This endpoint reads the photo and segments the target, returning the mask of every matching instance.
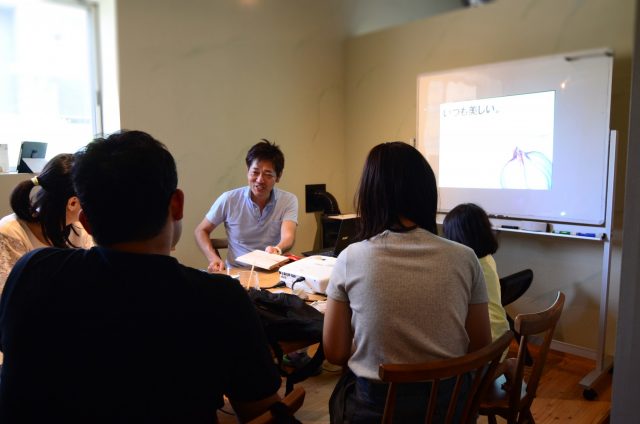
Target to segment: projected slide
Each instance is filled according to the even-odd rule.
[[[547,91],[534,93],[440,104],[440,125],[439,186],[457,188],[514,189],[548,190],[552,188],[553,139],[555,91]]]

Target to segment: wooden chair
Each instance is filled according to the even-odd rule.
[[[392,423],[396,404],[396,394],[399,383],[431,382],[431,390],[427,405],[426,423],[432,423],[435,414],[439,386],[442,380],[455,378],[455,385],[449,400],[445,423],[452,423],[466,374],[471,373],[471,384],[466,395],[460,423],[475,423],[480,398],[491,384],[493,380],[494,373],[502,355],[512,339],[512,333],[509,331],[489,345],[477,351],[468,354],[463,357],[417,364],[381,364],[379,368],[379,376],[382,381],[390,383],[387,395],[382,423]]]
[[[506,306],[512,303],[518,299],[527,291],[531,284],[533,279],[533,271],[530,269],[526,269],[510,275],[500,278],[501,298],[501,302],[502,306]],[[519,341],[520,337],[514,326],[514,320],[507,312],[506,316],[510,329],[514,334],[516,341]],[[530,366],[532,363],[531,355],[526,350],[525,365]]]
[[[562,292],[558,292],[557,298],[551,307],[541,312],[526,314],[519,314],[515,320],[515,328],[520,334],[520,344],[517,358],[509,358],[503,363],[506,379],[502,376],[495,380],[482,400],[480,406],[480,415],[488,415],[488,423],[496,424],[496,415],[505,418],[509,424],[535,423],[530,408],[535,396],[555,328],[561,314],[566,296]],[[530,370],[529,377],[525,379],[524,373],[525,367],[525,351],[533,335],[541,334],[543,339],[541,344],[533,356],[533,365]]]
[[[211,240],[211,244],[216,253],[219,257],[221,257],[219,251],[220,249],[224,249],[228,248],[228,240],[225,238],[213,238],[209,240]]]
[[[305,390],[299,386],[293,389],[289,394],[282,399],[281,403],[285,405],[289,413],[292,414],[299,410],[303,403],[305,398]],[[277,420],[278,416],[274,414],[272,406],[271,410],[265,412],[259,416],[249,421],[248,424],[270,424],[278,422]]]
[[[515,301],[523,295],[527,291],[531,284],[533,279],[533,271],[530,269],[526,269],[510,275],[500,278],[501,296],[501,302],[503,306],[507,306]]]
[[[533,271],[530,269],[526,269],[516,273],[500,278],[501,298],[501,302],[502,306],[506,306],[512,303],[518,299],[527,291],[531,284],[533,279]],[[509,322],[512,332],[513,330],[513,320],[507,313],[507,318]]]

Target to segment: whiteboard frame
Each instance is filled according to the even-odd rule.
[[[421,74],[417,78],[417,147],[427,158],[438,178],[439,168],[439,124],[441,103],[481,99],[555,90],[554,160],[553,165],[554,183],[551,190],[474,189],[464,189],[439,186],[439,212],[445,213],[460,203],[471,202],[479,204],[492,216],[501,218],[520,219],[601,226],[605,224],[607,178],[609,154],[609,136],[612,72],[613,62],[611,49],[599,49],[504,62]],[[467,93],[455,93],[447,86],[466,85]],[[433,88],[440,84],[440,94]],[[581,108],[579,114],[571,108]]]

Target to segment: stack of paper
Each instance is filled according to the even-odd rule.
[[[255,250],[244,255],[237,257],[235,261],[248,265],[268,270],[272,270],[288,262],[290,260],[285,256],[268,253],[261,250]]]

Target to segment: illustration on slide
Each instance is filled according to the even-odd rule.
[[[512,157],[503,168],[501,174],[501,187],[509,189],[523,189],[550,190],[552,183],[552,163],[543,153],[536,151],[525,152],[516,146]]]

